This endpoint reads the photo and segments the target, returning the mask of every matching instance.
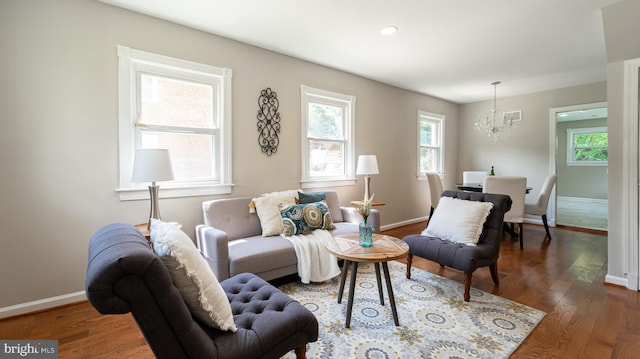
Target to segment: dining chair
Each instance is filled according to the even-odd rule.
[[[504,223],[511,223],[511,235],[515,237],[514,228],[514,224],[518,224],[519,230],[518,236],[519,238],[520,249],[523,249],[523,231],[524,213],[526,189],[526,185],[527,181],[526,177],[512,176],[488,176],[484,178],[483,187],[483,193],[505,194],[510,196],[512,201],[511,209],[504,214]]]
[[[551,240],[551,235],[549,229],[547,218],[547,213],[548,203],[550,198],[551,192],[556,182],[557,176],[554,174],[548,174],[544,181],[540,192],[535,203],[525,203],[525,214],[536,215],[541,216],[545,229],[547,237]]]
[[[463,171],[463,183],[467,184],[474,183],[483,183],[485,177],[486,177],[490,174],[486,171]]]
[[[443,191],[443,188],[440,177],[437,173],[426,173],[429,189],[431,207],[429,217],[429,220],[438,204]]]

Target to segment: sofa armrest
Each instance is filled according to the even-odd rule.
[[[229,268],[229,250],[228,246],[229,242],[226,232],[216,228],[204,225],[196,225],[196,231],[197,247],[209,265],[219,281],[221,281],[230,277]]]
[[[343,216],[344,222],[347,222],[357,224],[363,222],[363,218],[355,207],[341,207],[342,212]],[[374,233],[380,233],[380,212],[376,209],[371,209],[371,211],[367,221],[372,227]]]

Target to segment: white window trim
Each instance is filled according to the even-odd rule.
[[[355,96],[346,95],[334,92],[301,85],[301,148],[302,158],[301,189],[355,185],[356,181],[355,174]],[[347,141],[345,148],[345,176],[314,178],[309,177],[309,151],[307,143],[307,135],[308,117],[307,104],[312,98],[324,103],[336,103],[347,108],[345,121],[347,121],[345,137]]]
[[[163,182],[159,183],[162,189],[159,193],[159,198],[167,198],[227,194],[231,193],[232,187],[232,161],[231,86],[232,70],[227,68],[221,68],[133,49],[123,46],[117,46],[117,52],[119,59],[119,186],[117,190],[121,201],[148,199],[148,184],[131,183],[131,178],[134,156],[136,148],[136,133],[135,129],[136,113],[136,67],[143,67],[152,64],[161,66],[168,71],[177,69],[190,72],[195,76],[214,76],[220,79],[222,97],[219,128],[220,133],[219,156],[216,160],[219,164],[219,180],[215,182],[209,181],[205,182],[176,184],[171,182]]]
[[[423,181],[427,180],[426,172],[421,172],[420,153],[421,146],[420,131],[420,125],[423,120],[425,120],[438,123],[440,128],[438,141],[440,145],[439,158],[439,167],[436,172],[442,179],[444,176],[444,150],[445,146],[444,135],[445,116],[425,111],[419,110],[417,112],[417,157],[416,162],[417,176],[418,180]]]
[[[573,144],[574,144],[573,138],[575,134],[598,133],[608,133],[607,127],[590,127],[588,128],[567,128],[567,166],[608,166],[608,161],[577,161],[573,159],[574,148]]]

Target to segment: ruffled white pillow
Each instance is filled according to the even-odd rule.
[[[284,230],[280,213],[279,205],[295,205],[298,191],[296,190],[288,190],[290,191],[273,192],[254,199],[253,200],[258,217],[259,217],[262,230],[262,236],[269,236],[280,235]]]
[[[476,246],[483,229],[483,226],[493,206],[492,202],[483,202],[464,200],[448,197],[441,197],[439,203],[430,219],[427,228],[421,233],[423,235],[442,239],[471,246]]]
[[[151,232],[151,239],[155,253],[163,260],[170,273],[174,283],[191,312],[194,316],[204,323],[214,328],[236,332],[237,328],[233,320],[233,316],[229,300],[214,274],[189,237],[173,224],[152,219]]]

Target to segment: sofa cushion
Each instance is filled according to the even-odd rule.
[[[298,192],[299,204],[304,204],[318,202],[322,201],[326,201],[326,196],[325,192]]]
[[[212,271],[191,240],[187,235],[173,224],[152,219],[151,234],[151,239],[154,251],[162,260],[169,271],[176,287],[193,315],[205,324],[218,329],[236,331],[236,326],[234,322],[230,304],[226,295]]]
[[[327,205],[329,208],[329,212],[331,213],[332,219],[334,223],[342,222],[345,220],[343,216],[342,210],[338,196],[337,191],[326,191],[325,193]]]
[[[286,236],[309,233],[316,229],[321,229],[330,230],[335,229],[332,219],[325,201],[304,204],[290,205],[280,205],[280,211],[282,219],[282,224],[284,229],[283,234]]]
[[[431,218],[427,227],[421,234],[430,237],[434,237],[471,246],[476,246],[483,229],[483,225],[487,218],[493,205],[491,202],[480,202],[463,200],[447,197],[442,197]]]
[[[284,229],[282,223],[279,207],[280,204],[286,204],[295,205],[298,191],[296,190],[289,190],[291,191],[273,192],[253,199],[258,217],[259,217],[263,236],[270,236],[282,234]]]
[[[281,236],[272,236],[268,237],[254,236],[230,242],[229,243],[229,272],[231,276],[244,272],[257,273],[262,273],[276,271],[284,267],[292,266],[295,269],[297,265],[297,258],[292,245],[287,239]]]

